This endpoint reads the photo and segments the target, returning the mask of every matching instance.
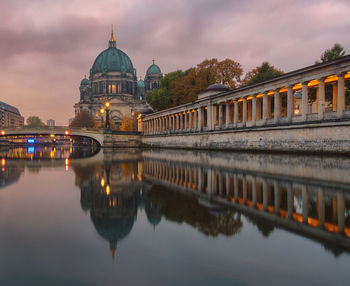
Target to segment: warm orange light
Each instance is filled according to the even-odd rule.
[[[1,160],[1,166],[5,166],[5,159],[3,157]]]
[[[241,98],[236,101],[241,102],[243,101],[243,98]]]
[[[110,187],[108,184],[106,187],[106,193],[108,197],[110,194]]]
[[[107,101],[105,104],[106,108],[109,108],[110,107],[110,103]]]
[[[100,110],[101,115],[102,114],[103,115],[105,111],[102,107]]]
[[[54,134],[50,134],[50,137],[55,137],[55,135]]]
[[[66,167],[66,171],[69,171],[69,160],[70,159],[66,158],[65,163]]]
[[[281,88],[279,92],[282,93],[288,92],[288,89],[286,87],[282,87],[284,88]]]
[[[343,77],[346,79],[350,78],[350,72],[347,72],[345,76]]]
[[[1,135],[5,135],[5,131],[3,130],[1,130]]]
[[[273,95],[274,95],[275,92],[272,90],[268,92],[267,95],[270,95],[268,96]]]
[[[318,80],[312,80],[308,83],[308,87],[313,87],[318,85],[319,84]]]
[[[256,98],[260,98],[264,96],[262,95],[264,94],[260,93],[256,96]]]
[[[252,96],[248,96],[247,99],[248,100],[252,100],[253,97]]]
[[[101,178],[101,183],[100,181],[101,187],[104,187],[105,183],[105,182],[104,178]]]
[[[67,129],[65,132],[66,137],[68,134],[69,136],[69,131]]]
[[[338,76],[334,75],[327,77],[324,82],[327,83],[331,82],[336,81],[338,80]]]
[[[292,89],[295,90],[297,90],[302,89],[302,85],[303,84],[299,83],[295,85],[294,85]]]

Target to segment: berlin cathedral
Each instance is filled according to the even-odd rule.
[[[137,80],[137,74],[132,62],[128,55],[121,50],[117,48],[112,27],[111,37],[108,44],[108,48],[101,52],[95,60],[90,70],[89,79],[85,77],[81,82],[80,87],[80,101],[74,105],[75,113],[76,114],[83,110],[88,110],[95,118],[96,122],[103,122],[103,115],[100,111],[105,107],[106,102],[109,102],[110,116],[118,129],[124,116],[132,117],[133,113],[149,113],[153,112],[152,108],[145,102],[145,95],[147,91],[158,89],[160,86],[160,81],[163,76],[159,67],[154,63],[148,68],[144,79]]]

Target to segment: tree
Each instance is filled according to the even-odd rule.
[[[243,70],[239,63],[229,59],[226,59],[220,62],[216,59],[206,59],[195,68],[191,68],[185,71],[180,70],[168,74],[161,80],[160,89],[146,93],[146,101],[151,105],[154,110],[161,110],[187,103],[198,99],[198,94],[202,92],[210,85],[216,83],[221,83],[232,89],[238,87]]]
[[[38,116],[29,116],[26,121],[28,127],[40,127],[45,126],[45,125]]]
[[[132,131],[134,130],[133,123],[132,119],[130,117],[126,116],[125,115],[122,119],[120,127],[121,132],[122,131]]]
[[[277,69],[269,63],[267,62],[263,62],[262,65],[255,68],[247,73],[244,78],[242,82],[242,86],[254,84],[265,81],[271,79],[272,79],[283,74],[283,71]]]
[[[330,49],[328,49],[323,52],[320,58],[322,63],[332,60],[336,59],[345,55],[346,52],[344,48],[341,44],[337,43]],[[318,64],[321,62],[317,61],[314,63]]]
[[[83,110],[76,114],[76,115],[72,122],[71,121],[70,127],[83,127],[92,128],[96,127],[96,122],[94,118],[90,113],[88,110]]]

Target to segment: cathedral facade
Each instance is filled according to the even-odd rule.
[[[106,102],[109,102],[110,117],[118,128],[124,116],[132,117],[133,113],[148,113],[152,112],[151,107],[145,102],[145,94],[148,90],[152,90],[159,88],[162,75],[160,68],[153,63],[148,69],[144,80],[137,80],[137,74],[132,62],[128,55],[116,47],[116,41],[112,30],[111,36],[108,44],[108,48],[100,53],[95,60],[90,70],[89,78],[85,78],[81,81],[80,88],[80,101],[74,105],[75,113],[76,114],[83,110],[88,110],[95,118],[96,122],[103,122],[104,118],[101,109],[104,109]]]

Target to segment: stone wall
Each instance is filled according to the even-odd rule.
[[[248,128],[240,130],[215,131],[209,132],[178,134],[163,134],[142,136],[142,144],[145,147],[172,148],[221,150],[267,151],[296,152],[318,152],[341,153],[350,153],[350,122],[333,122],[331,123],[319,123],[298,125],[254,128]]]
[[[106,148],[117,148],[140,147],[141,145],[141,135],[123,134],[104,134],[104,138],[103,147]]]

